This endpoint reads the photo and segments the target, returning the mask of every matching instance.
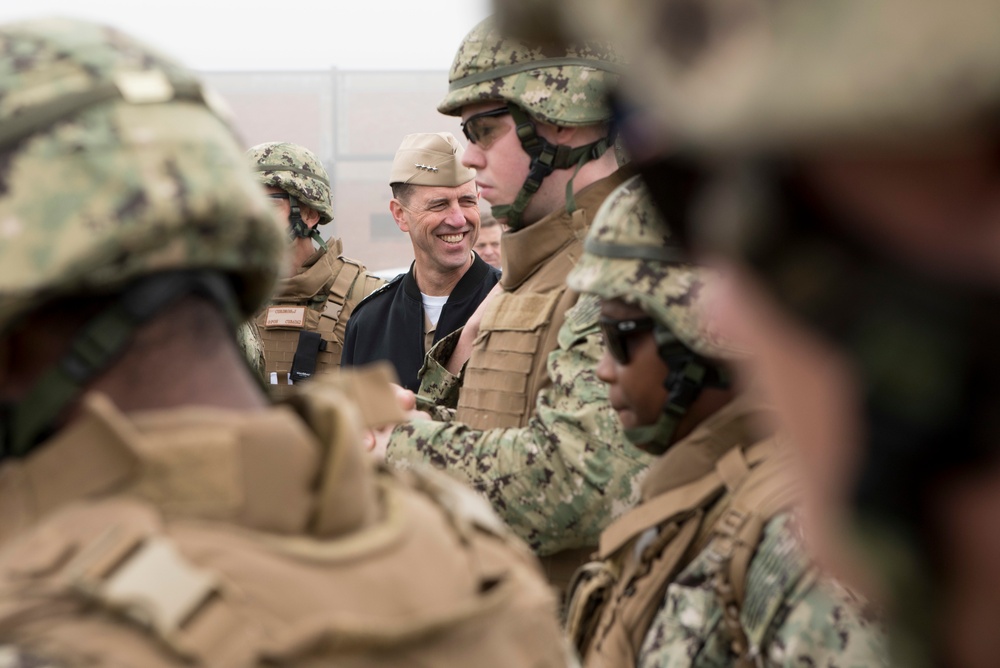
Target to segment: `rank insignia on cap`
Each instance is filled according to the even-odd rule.
[[[450,133],[420,133],[408,135],[404,138],[394,157],[389,180],[390,185],[397,183],[423,186],[446,187],[457,187],[475,179],[475,171],[462,164],[464,151],[456,137]]]

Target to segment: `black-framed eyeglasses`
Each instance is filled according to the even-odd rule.
[[[474,115],[462,123],[462,130],[469,142],[478,146],[482,149],[486,150],[511,130],[513,125],[499,122],[498,118],[511,113],[507,106]]]
[[[621,365],[627,365],[630,361],[628,340],[636,334],[654,330],[655,322],[653,318],[647,317],[631,319],[618,319],[602,316],[599,319],[599,325],[607,348],[613,359]]]
[[[276,200],[289,200],[291,196],[287,193],[283,192],[276,193],[266,193],[266,197]]]

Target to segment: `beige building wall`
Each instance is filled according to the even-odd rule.
[[[395,227],[388,210],[389,192],[388,179],[392,157],[403,137],[409,133],[449,131],[461,138],[459,120],[436,113],[436,104],[447,92],[447,72],[366,72],[333,70],[325,72],[204,72],[205,79],[229,103],[246,147],[267,141],[287,141],[305,145],[320,156],[332,178],[334,221],[323,230],[324,236],[342,237],[346,255],[364,262],[372,271],[407,265],[413,258],[409,238]]]

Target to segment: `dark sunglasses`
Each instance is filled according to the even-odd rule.
[[[649,317],[623,320],[602,316],[599,319],[599,325],[607,348],[613,359],[621,365],[627,365],[630,361],[628,345],[628,339],[639,333],[653,330],[655,326],[655,321]]]
[[[267,193],[266,196],[271,199],[278,200],[284,199],[285,200],[289,200],[291,196],[287,193],[282,192],[278,193]]]
[[[502,107],[474,115],[462,123],[462,130],[469,142],[478,146],[484,150],[490,148],[494,143],[507,134],[512,128],[511,124],[500,123],[499,117],[510,114],[508,107]]]

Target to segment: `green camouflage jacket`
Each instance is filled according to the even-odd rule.
[[[752,615],[755,602],[759,601],[771,620],[762,634],[764,639],[759,656],[760,666],[804,666],[850,668],[870,668],[889,665],[882,628],[866,610],[867,605],[833,581],[810,574],[787,581],[788,573],[803,573],[801,541],[792,516],[784,513],[770,521],[747,574],[747,591],[743,618]],[[731,639],[724,625],[721,604],[713,585],[713,576],[718,567],[704,549],[668,587],[662,606],[657,613],[643,643],[637,664],[638,668],[687,667],[719,667],[732,665]]]
[[[526,427],[478,431],[456,422],[416,421],[395,428],[388,449],[388,461],[397,468],[415,460],[429,463],[459,476],[485,495],[507,523],[541,555],[595,545],[603,527],[638,501],[640,475],[654,458],[627,443],[617,416],[608,401],[606,385],[596,377],[595,370],[604,348],[597,324],[597,299],[585,296],[571,309],[559,334],[559,347],[548,356],[547,368],[551,382],[536,398],[536,413]],[[437,391],[432,397],[438,405],[453,406],[462,380],[443,368],[462,330],[441,341],[429,354],[421,387],[425,393],[430,386]]]

